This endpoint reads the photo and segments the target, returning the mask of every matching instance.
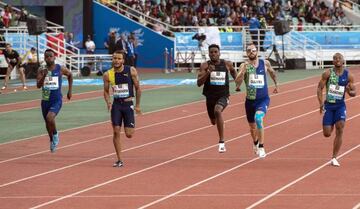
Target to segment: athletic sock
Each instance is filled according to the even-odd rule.
[[[264,144],[259,144],[259,148],[263,148],[264,146]]]
[[[255,147],[258,143],[258,140],[257,140],[255,141],[254,142]]]

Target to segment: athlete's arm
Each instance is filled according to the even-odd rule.
[[[226,66],[234,80],[236,79],[237,73],[233,66],[233,63],[230,61],[226,61],[225,64],[226,62]]]
[[[265,64],[266,68],[269,73],[269,74],[273,81],[275,86],[275,88],[273,92],[274,93],[278,93],[279,90],[277,84],[277,77],[275,71],[272,67],[269,61],[267,60],[265,60]]]
[[[209,66],[207,62],[205,62],[201,64],[200,69],[198,73],[197,82],[198,87],[202,86],[205,82],[208,77],[213,69],[213,68]]]
[[[349,80],[347,87],[346,85],[346,90],[349,96],[351,97],[355,97],[356,95],[356,88],[354,84],[354,78],[353,73],[352,75],[349,71],[348,78],[348,82]]]
[[[245,72],[246,68],[246,64],[248,63],[244,62],[246,63],[242,63],[240,66],[240,68],[236,78],[235,79],[236,87],[236,91],[240,91],[240,87],[244,79]]]
[[[67,78],[68,82],[68,89],[67,98],[70,100],[72,96],[72,90],[73,78],[72,74],[69,69],[65,68],[67,67],[62,66],[61,68],[61,72],[63,76],[64,74]]]
[[[39,68],[37,75],[37,88],[39,88],[43,87],[44,81],[46,76],[48,72],[48,70],[46,68],[44,69]]]
[[[110,98],[109,87],[110,89],[110,83],[108,71],[103,74],[104,89],[102,90],[104,90],[103,95],[104,95],[104,99],[106,103],[108,110],[109,111],[111,110],[111,106],[112,106]]]
[[[141,94],[141,90],[140,86],[139,77],[136,69],[137,68],[131,67],[131,74],[132,78],[136,93],[136,99],[135,110],[137,114],[141,114],[140,103]]]
[[[330,71],[328,70],[327,70],[322,74],[321,79],[319,82],[317,90],[317,96],[319,104],[320,111],[320,115],[323,111],[324,102],[323,99],[323,90],[330,75]]]

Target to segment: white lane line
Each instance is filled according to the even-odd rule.
[[[164,108],[157,110],[148,112],[142,114],[145,115],[155,113],[168,110],[170,109],[174,109],[180,107],[194,104],[203,102],[205,100],[203,99],[201,100],[184,104],[176,105],[170,107]],[[286,91],[275,94],[270,95],[270,97],[273,97],[278,95],[282,95],[286,93],[289,93],[305,89],[311,87],[316,86],[316,84],[311,84],[313,85],[309,85],[302,87]],[[31,139],[44,136],[47,136],[47,134],[41,134],[43,135],[38,135],[20,139],[14,140],[8,142],[0,143],[0,146],[13,143]],[[109,122],[110,121],[104,121],[100,122],[89,124],[82,126],[62,130],[60,133],[67,131],[75,130],[78,129],[85,128],[90,126],[97,125]],[[302,81],[313,78],[316,76],[312,77],[296,80],[282,83],[280,86],[283,86],[289,84],[295,83],[299,81]],[[238,95],[243,93],[236,93],[233,95]]]
[[[295,184],[299,182],[309,176],[315,173],[326,166],[328,166],[330,165],[330,161],[327,162],[309,172],[295,180],[289,183],[282,187],[270,194],[266,196],[260,200],[249,206],[245,209],[251,209],[259,205],[269,199],[273,197],[279,193],[285,190]],[[338,160],[339,159],[355,150],[356,149],[360,147],[360,144],[350,149],[342,154],[338,156]]]
[[[70,165],[55,169],[45,172],[30,176],[20,179],[6,183],[0,185],[0,188],[21,182],[38,177],[53,173],[59,171],[60,171],[93,161],[103,158],[108,157],[114,154],[114,152],[107,154],[99,157],[90,159],[76,163]],[[174,135],[157,140],[130,148],[123,150],[123,152],[124,152],[137,149],[154,144],[169,140],[174,138],[192,133],[206,129],[212,127],[212,125],[207,125],[209,126],[205,126],[175,135]],[[275,109],[278,108],[305,100],[315,96],[310,96],[300,99],[296,100],[276,106],[269,108],[269,110]],[[237,117],[227,120],[223,121],[226,123],[234,121],[245,117],[245,115],[244,115]],[[72,145],[68,145],[60,148],[70,147],[75,145],[73,143]],[[95,139],[93,139],[93,141],[99,139],[106,138],[104,137],[99,137]],[[80,143],[76,143],[76,145],[85,143],[87,142],[78,142]],[[113,135],[108,135],[105,137],[110,137]],[[17,158],[13,158],[13,160],[21,158],[19,157]],[[6,160],[1,162],[7,162],[10,160]],[[44,152],[50,152],[47,150],[45,151],[41,151]],[[316,111],[317,110],[309,112],[312,113]],[[309,114],[310,113],[306,113],[305,115]],[[29,154],[32,155],[36,155],[34,154]],[[160,122],[163,123],[165,122]]]
[[[187,157],[204,151],[208,150],[217,146],[217,144],[192,152],[163,162],[137,171],[99,184],[87,188],[50,201],[40,204],[31,208],[34,209],[49,205],[60,201],[74,196],[112,183],[125,178],[156,168]],[[171,194],[165,197],[144,206],[148,207],[171,197],[177,194],[192,188],[203,183],[236,169],[243,166],[255,161],[260,158],[255,158],[248,161],[214,176],[192,185],[177,192]],[[305,116],[318,111],[318,109],[311,111],[301,115],[296,116],[286,120],[271,125],[264,128],[265,129],[271,128]],[[294,144],[321,132],[323,130],[318,130],[320,131],[315,132],[295,141],[283,146],[268,153],[271,154]],[[225,142],[228,143],[247,136],[251,134],[247,133],[231,139]],[[354,117],[349,118],[348,121],[356,117],[352,116]],[[348,100],[355,98],[353,97]],[[360,114],[355,116],[360,116]]]
[[[238,165],[222,172],[212,176],[208,178],[186,187],[171,194],[164,196],[164,197],[149,203],[138,208],[141,209],[147,208],[168,199],[177,195],[183,192],[191,189],[202,184],[221,176],[237,169],[260,159],[259,157],[253,159]],[[270,155],[281,150],[286,148],[290,146],[313,136],[322,132],[322,130],[318,130],[318,131],[312,133],[306,136],[301,138],[281,147],[274,150],[273,150],[267,154]],[[358,114],[348,119],[348,121],[349,121],[359,116],[360,116],[360,114]]]

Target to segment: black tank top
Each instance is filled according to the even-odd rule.
[[[217,98],[225,96],[229,96],[229,74],[224,60],[222,59],[221,59],[219,64],[215,65],[215,70],[211,73],[207,79],[204,84],[203,93],[206,97]],[[211,61],[208,61],[208,65],[210,65]]]

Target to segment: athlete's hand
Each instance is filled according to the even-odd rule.
[[[210,73],[215,70],[215,66],[210,64],[208,66],[208,70]]]
[[[274,94],[275,92],[275,94],[279,92],[279,90],[277,86],[276,86],[273,91]]]
[[[139,106],[136,106],[135,109],[136,114],[141,115],[142,114],[141,110]]]
[[[112,103],[110,102],[106,104],[108,105],[107,106],[108,112],[110,112],[112,108]]]
[[[324,109],[324,105],[322,105],[324,104],[320,105],[319,109],[320,107],[320,114],[323,114]]]
[[[68,100],[70,100],[72,96],[72,92],[70,91],[68,91],[67,96]]]
[[[237,86],[235,90],[235,91],[240,92],[241,90],[239,86]]]

